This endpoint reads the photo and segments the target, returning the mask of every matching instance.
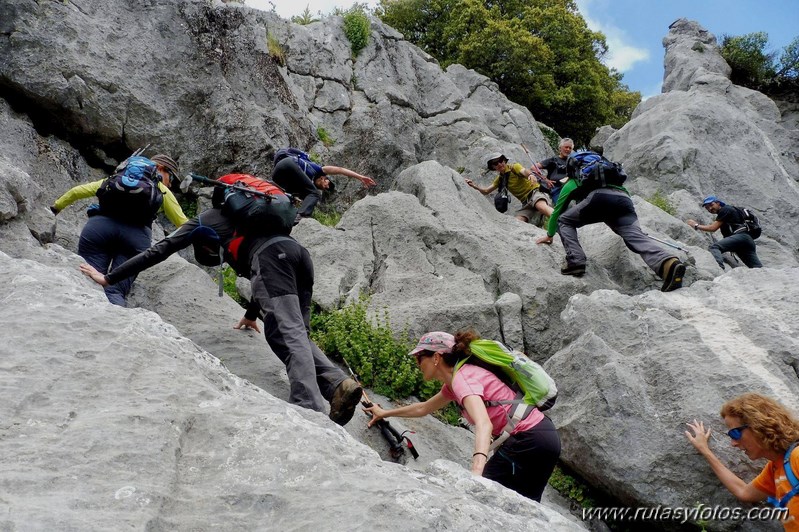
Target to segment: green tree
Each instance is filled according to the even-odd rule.
[[[740,36],[723,35],[720,50],[722,56],[727,62],[731,68],[730,78],[733,83],[750,87],[758,87],[773,79],[776,74],[774,67],[776,54],[767,52],[768,42],[768,34],[764,32],[755,32]]]
[[[621,81],[621,75],[602,64],[601,60],[608,50],[603,34],[589,30],[573,0],[382,0],[376,12],[383,21],[401,31],[406,38],[438,59],[444,67],[456,62],[472,68],[493,80],[510,100],[527,107],[539,121],[549,124],[563,135],[572,137],[580,144],[587,144],[597,127],[608,123],[618,128],[628,121],[633,110],[640,101],[640,93],[630,91]]]
[[[775,95],[782,93],[796,94],[799,90],[799,37],[794,38],[792,42],[780,51],[770,51],[768,34],[764,32],[756,32],[738,36],[722,35],[720,50],[722,56],[731,67],[731,79],[734,83]]]
[[[796,80],[799,78],[799,37],[798,35],[791,43],[784,48],[779,60],[777,74],[776,72],[777,77],[781,77]]]

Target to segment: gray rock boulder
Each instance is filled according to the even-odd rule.
[[[16,107],[78,147],[93,166],[109,169],[132,150],[148,144],[156,151],[171,153],[185,169],[212,176],[237,169],[267,175],[271,170],[272,149],[290,144],[316,153],[325,163],[352,168],[378,179],[378,190],[387,190],[400,169],[427,159],[436,159],[452,167],[477,172],[482,171],[484,153],[493,149],[513,150],[523,156],[519,143],[526,142],[537,158],[551,153],[528,110],[509,102],[488,79],[456,65],[443,72],[437,62],[374,18],[368,46],[353,60],[340,16],[306,26],[289,23],[273,14],[232,3],[156,0],[143,9],[118,0],[103,0],[81,8],[69,3],[15,3],[4,11],[4,31],[0,38],[0,84]],[[335,201],[346,205],[364,195],[358,182],[345,180]],[[322,143],[321,129],[333,140]]]
[[[712,449],[744,479],[753,479],[763,466],[751,462],[729,444],[718,412],[725,401],[748,391],[757,391],[778,399],[795,411],[799,410],[799,319],[793,310],[799,302],[796,280],[799,270],[751,270],[742,267],[712,282],[699,282],[666,298],[653,292],[631,297],[608,291],[573,296],[562,316],[572,334],[568,347],[554,355],[544,366],[559,384],[560,395],[550,414],[562,433],[564,461],[620,500],[637,505],[695,506],[698,501],[706,505],[739,506],[734,497],[721,487],[704,459],[695,452],[683,434],[687,422],[700,418],[713,430]],[[767,523],[751,523],[761,531]],[[725,527],[725,522],[713,522],[713,527]]]
[[[755,209],[764,228],[758,251],[769,266],[796,266],[799,262],[799,228],[785,221],[799,218],[799,160],[794,152],[799,136],[798,129],[786,129],[776,104],[762,93],[734,85],[729,80],[729,72],[715,45],[715,38],[695,23],[681,20],[673,24],[666,40],[666,73],[663,94],[650,98],[638,106],[631,121],[605,142],[606,157],[623,162],[630,179],[630,190],[646,198],[659,192],[670,199],[681,219],[694,218],[709,224],[711,218],[699,205],[701,198],[713,194],[730,203]],[[702,52],[691,49],[701,42]]]
[[[664,63],[665,71],[662,92],[669,92],[675,90],[688,90],[701,79],[709,79],[716,77],[729,79],[731,69],[717,51],[717,42],[715,36],[706,30],[696,22],[682,18],[672,23],[669,27],[669,33],[663,40],[663,45],[666,50]]]
[[[401,522],[410,529],[446,528],[462,530],[500,527],[504,530],[585,530],[578,523],[485,479],[472,477],[463,467],[446,461],[434,462],[424,473],[387,463],[319,413],[291,406],[228,372],[218,361],[150,311],[111,306],[76,270],[45,266],[39,262],[12,259],[1,252],[0,318],[7,328],[1,352],[4,372],[0,450],[6,512],[2,528],[107,530],[123,527],[153,530],[258,529],[268,520],[270,527],[340,530],[387,528]],[[75,331],[92,330],[91,341]],[[48,302],[33,307],[29,301]]]

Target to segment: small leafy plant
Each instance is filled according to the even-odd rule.
[[[285,66],[285,53],[283,47],[280,43],[275,35],[270,32],[267,35],[267,49],[270,57],[277,63],[281,66]]]
[[[316,220],[323,225],[331,227],[335,227],[343,215],[333,208],[316,208],[312,216]]]
[[[346,36],[350,42],[353,57],[356,57],[361,50],[366,47],[370,33],[370,22],[363,5],[355,4],[347,11],[343,13],[344,27],[344,31]]]
[[[317,129],[317,135],[320,141],[327,147],[334,145],[336,141],[324,127],[319,126]]]
[[[226,266],[222,269],[221,273],[223,277],[223,290],[228,295],[242,307],[246,307],[246,302],[240,295],[236,286],[236,282],[237,276],[234,270],[230,266]]]
[[[591,495],[590,497],[589,487],[584,483],[568,473],[560,466],[556,466],[549,480],[549,485],[565,497],[577,503],[584,508],[590,508],[598,505]]]
[[[673,205],[668,198],[659,191],[658,191],[646,200],[670,215],[675,216],[677,213],[676,209]]]

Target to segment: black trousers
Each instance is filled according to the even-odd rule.
[[[560,455],[561,447],[559,436],[553,423],[547,416],[530,430],[510,436],[486,464],[482,475],[535,501],[540,502],[542,494]]]
[[[272,181],[282,188],[288,193],[303,200],[300,208],[298,214],[303,217],[310,217],[312,214],[316,205],[321,200],[321,194],[314,183],[291,157],[286,157],[277,163],[272,174]]]

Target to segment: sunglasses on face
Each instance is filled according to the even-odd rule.
[[[726,433],[731,439],[737,441],[741,439],[742,435],[744,429],[748,428],[747,424],[731,429]]]
[[[423,358],[432,357],[436,353],[429,351],[422,351],[415,355],[414,355],[417,365],[421,366],[421,362]]]

